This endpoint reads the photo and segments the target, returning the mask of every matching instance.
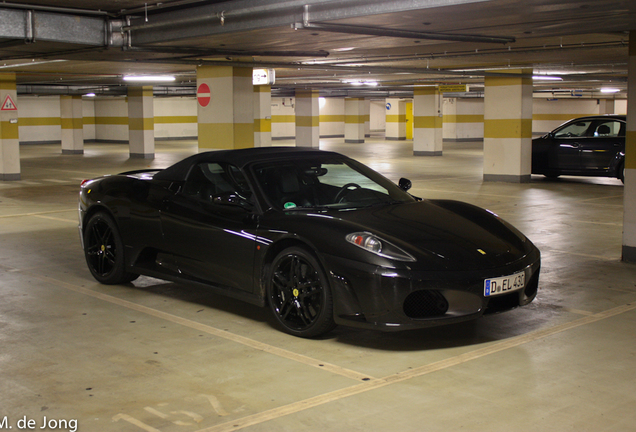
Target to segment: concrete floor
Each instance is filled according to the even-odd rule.
[[[636,266],[621,263],[623,185],[616,179],[564,178],[554,181],[534,176],[529,184],[482,183],[482,146],[474,143],[446,143],[443,157],[411,157],[411,144],[371,139],[364,145],[346,145],[335,139],[321,141],[321,148],[340,151],[364,162],[396,181],[401,175],[414,181],[413,194],[428,198],[455,198],[491,209],[521,229],[542,250],[543,264],[538,297],[530,306],[459,325],[389,334],[340,327],[323,339],[303,340],[277,331],[266,310],[191,288],[144,277],[124,286],[103,286],[94,281],[87,270],[78,239],[76,203],[79,182],[85,178],[132,169],[167,165],[197,151],[195,142],[158,142],[156,160],[129,160],[126,145],[87,144],[84,156],[62,156],[58,145],[22,146],[22,180],[0,184],[0,429],[28,429],[25,420],[38,430],[46,421],[51,430],[196,432],[239,431],[633,431],[636,419]]]

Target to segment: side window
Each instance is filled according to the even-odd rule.
[[[591,121],[580,121],[566,125],[555,133],[556,138],[581,137],[588,136],[588,130],[590,129]]]
[[[603,121],[596,125],[594,133],[594,137],[616,137],[620,136],[622,123],[618,121],[608,120],[607,121]]]
[[[216,196],[232,193],[236,193],[246,198],[250,198],[251,194],[248,184],[242,172],[236,167],[232,165],[206,162],[207,163],[201,163],[193,167],[188,176],[183,190],[183,194],[189,196],[209,201]]]

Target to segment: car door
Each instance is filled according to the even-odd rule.
[[[177,193],[165,199],[162,205],[161,222],[167,251],[173,254],[174,261],[179,270],[184,276],[204,281],[220,287],[228,287],[251,292],[253,287],[253,264],[256,245],[256,218],[249,200],[251,193],[240,171],[231,165],[205,162],[193,167],[182,189]]]
[[[577,172],[581,170],[580,148],[582,143],[586,138],[591,128],[592,120],[580,120],[566,124],[554,132],[552,145],[550,151],[550,168],[556,170],[567,172]]]
[[[591,134],[580,142],[581,170],[592,175],[596,173],[609,171],[618,152],[624,151],[625,139],[623,122],[615,119],[604,119],[595,121],[592,125]]]

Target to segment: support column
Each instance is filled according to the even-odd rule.
[[[318,90],[297,90],[295,100],[296,114],[295,118],[296,126],[296,147],[310,147],[319,148],[319,94]]]
[[[16,80],[14,72],[13,73],[0,74],[0,104],[2,104],[0,112],[0,180],[7,181],[20,180],[20,159],[19,142],[18,119]]]
[[[61,136],[62,154],[84,154],[83,120],[82,99],[81,95],[62,95],[60,98]]]
[[[628,78],[627,115],[626,141],[624,181],[624,210],[623,233],[622,260],[626,262],[636,263],[636,31],[631,31],[630,36],[629,55]]]
[[[254,95],[254,147],[267,147],[271,146],[271,85],[258,85],[253,87]]]
[[[443,121],[441,109],[442,95],[439,91],[438,87],[415,88],[414,95],[414,120],[413,143],[413,154],[417,156],[442,156],[443,152]]]
[[[130,155],[131,158],[153,159],[155,157],[154,124],[153,91],[152,86],[142,86],[140,87],[128,87],[128,94],[129,137]]]
[[[198,129],[198,140],[199,150],[236,149],[254,147],[254,91],[252,81],[253,77],[252,68],[245,67],[217,66],[202,66],[197,68]]]
[[[386,140],[406,140],[406,102],[403,100],[395,98],[387,98],[386,101]]]
[[[366,119],[365,98],[345,98],[345,143],[365,143],[365,123]]]
[[[499,181],[519,183],[531,181],[532,119],[532,110],[533,106],[531,70],[506,71],[511,77],[485,77],[484,136],[484,162],[483,175],[484,181]],[[528,77],[520,77],[523,72]]]

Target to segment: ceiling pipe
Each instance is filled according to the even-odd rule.
[[[507,44],[513,43],[517,40],[512,37],[497,37],[474,35],[449,34],[441,33],[419,32],[404,30],[399,30],[377,27],[337,24],[304,21],[301,27],[295,27],[301,29],[318,30],[330,32],[353,34],[375,36],[418,39],[464,42],[489,43]]]
[[[105,11],[97,10],[98,11],[93,10],[74,8],[51,6],[11,3],[2,1],[0,4],[0,6],[15,9],[23,9],[37,11],[61,13],[67,13],[83,15],[104,16],[109,16],[113,17],[117,15]]]

